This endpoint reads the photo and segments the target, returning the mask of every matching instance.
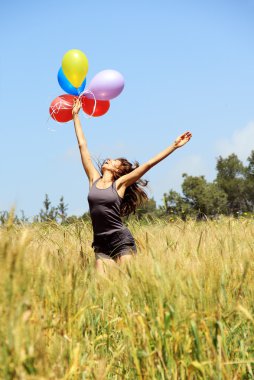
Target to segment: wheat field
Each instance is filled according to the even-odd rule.
[[[94,254],[91,247],[92,229],[89,222],[81,222],[67,226],[50,223],[18,226],[13,224],[11,219],[0,231],[0,261],[1,265],[0,286],[0,378],[5,380],[16,379],[51,380],[118,379],[254,379],[254,220],[225,218],[214,221],[201,222],[174,220],[131,221],[128,225],[137,242],[138,254],[128,267],[117,266],[104,277],[96,274],[94,267]]]

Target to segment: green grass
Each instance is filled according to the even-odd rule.
[[[251,220],[224,218],[218,221],[199,222],[178,220],[173,222],[158,220],[141,223],[133,221],[129,225],[138,245],[138,255],[128,268],[118,267],[104,278],[95,274],[91,224],[87,223],[65,226],[54,224],[37,224],[29,226],[15,226],[10,222],[0,230],[0,317],[0,378],[5,380],[16,379],[53,380],[82,379],[176,379],[254,379],[254,226]]]

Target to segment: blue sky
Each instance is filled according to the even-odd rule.
[[[92,157],[99,158],[125,156],[131,161],[137,160],[143,163],[171,144],[178,135],[187,130],[192,131],[193,137],[188,144],[160,163],[144,176],[151,182],[149,196],[154,198],[160,205],[163,194],[171,189],[180,190],[183,172],[193,175],[205,175],[208,180],[214,180],[216,157],[234,152],[244,161],[254,147],[254,22],[254,0],[186,1],[99,1],[77,1],[73,4],[66,0],[50,2],[23,1],[1,2],[1,26],[0,96],[1,108],[0,171],[1,175],[0,210],[8,209],[15,204],[18,214],[22,208],[30,218],[39,212],[46,192],[55,206],[62,194],[69,205],[68,214],[80,215],[87,210],[88,181],[82,167],[72,122],[65,124],[58,124],[49,117],[49,105],[54,98],[64,93],[57,83],[57,75],[64,53],[71,49],[81,49],[89,60],[88,82],[102,69],[115,69],[122,73],[125,79],[125,89],[119,97],[112,100],[109,112],[100,118],[86,118],[81,114],[82,125]]]

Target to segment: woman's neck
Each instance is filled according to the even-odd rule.
[[[101,178],[101,182],[105,183],[103,184],[108,184],[113,182],[114,180],[114,178],[111,172],[106,172],[108,171],[104,172]]]

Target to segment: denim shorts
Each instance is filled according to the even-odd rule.
[[[103,237],[95,237],[92,246],[94,249],[95,254],[101,253],[105,254],[111,258],[116,258],[123,255],[128,254],[136,254],[137,252],[135,241],[130,231],[126,227],[119,230],[111,233]]]

